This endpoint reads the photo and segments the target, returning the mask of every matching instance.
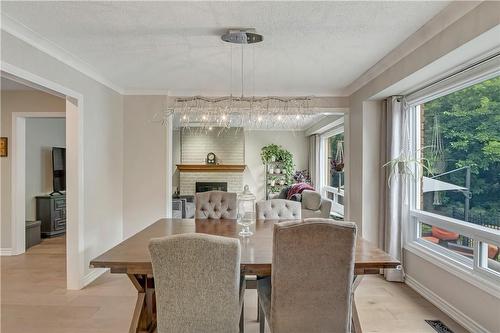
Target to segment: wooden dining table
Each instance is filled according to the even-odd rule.
[[[90,263],[90,268],[109,268],[111,273],[127,275],[138,292],[138,296],[131,323],[129,332],[153,332],[156,327],[156,306],[152,266],[148,246],[150,239],[154,238],[186,233],[203,233],[236,238],[240,238],[241,250],[240,262],[241,274],[252,275],[259,277],[270,276],[272,268],[273,225],[280,221],[272,220],[258,220],[250,227],[254,234],[252,236],[243,238],[238,235],[242,227],[233,220],[205,220],[183,219],[161,219],[127,239],[94,259]],[[361,237],[358,237],[356,242],[355,265],[355,276],[360,277],[365,274],[378,274],[382,268],[399,268],[400,262]],[[355,326],[359,326],[359,320],[354,306],[353,317]],[[360,283],[358,278],[354,281],[355,286]],[[358,327],[356,332],[361,331]]]

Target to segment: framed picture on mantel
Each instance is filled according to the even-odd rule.
[[[6,137],[0,137],[0,157],[7,157],[8,155],[8,138]]]

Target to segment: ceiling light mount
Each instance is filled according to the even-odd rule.
[[[249,44],[258,43],[263,41],[263,36],[259,34],[255,33],[255,29],[240,29],[236,30],[230,30],[225,34],[221,36],[221,39],[226,42],[238,44]]]

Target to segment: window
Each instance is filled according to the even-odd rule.
[[[332,200],[332,214],[339,218],[343,218],[344,214],[344,142],[344,128],[341,126],[323,135],[322,136],[322,153],[324,154],[322,169],[323,176],[321,186],[325,196],[331,200]]]
[[[430,100],[413,105],[411,109],[414,121],[413,135],[417,157],[423,162],[417,172],[423,177],[416,177],[412,189],[412,198],[410,239],[415,243],[433,251],[449,263],[463,267],[497,283],[500,278],[500,93],[500,75],[490,78]]]

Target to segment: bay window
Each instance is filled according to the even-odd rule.
[[[464,73],[461,81],[454,77],[455,84],[448,83],[448,90],[443,82],[432,94],[432,87],[427,89],[427,97],[422,93],[412,102],[409,96],[412,143],[417,160],[421,161],[415,168],[415,175],[410,182],[410,225],[407,235],[407,248],[421,250],[439,259],[445,266],[458,268],[474,279],[485,281],[498,290],[500,278],[500,77],[497,69],[490,70],[491,65],[482,67],[481,74],[471,78],[471,73]]]

